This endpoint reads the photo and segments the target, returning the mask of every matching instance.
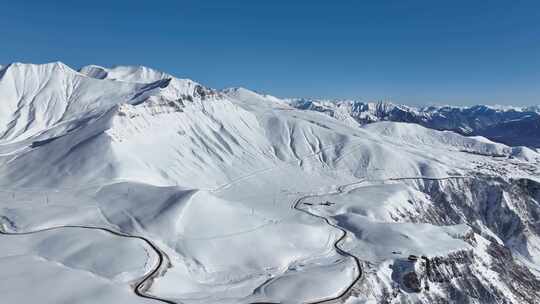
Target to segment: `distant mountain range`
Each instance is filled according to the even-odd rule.
[[[475,135],[482,135],[513,144],[538,145],[538,108],[446,107],[416,108],[386,103],[337,102],[300,99],[282,99],[241,88],[218,90],[147,67],[130,66],[102,67],[94,65],[75,70],[60,62],[45,64],[13,63],[0,68],[0,269],[1,303],[42,304],[71,303],[129,304],[382,303],[402,304],[463,303],[485,304],[500,303],[540,303],[540,152],[525,146],[513,147]]]
[[[337,101],[301,98],[287,100],[291,105],[299,109],[319,111],[337,119],[358,123],[362,125],[379,121],[388,121],[416,123],[429,128],[439,130],[448,130],[469,136],[479,135],[512,146],[526,146],[536,148],[540,148],[540,106],[518,107],[503,107],[480,105],[468,107],[441,106],[415,107],[395,104],[387,102],[365,102],[350,100]]]

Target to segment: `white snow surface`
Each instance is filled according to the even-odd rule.
[[[536,150],[511,148],[482,138],[466,137],[450,132],[435,131],[411,124],[384,122],[359,127],[316,112],[295,110],[282,99],[241,88],[219,91],[145,67],[114,67],[87,66],[77,71],[59,62],[40,65],[15,63],[5,66],[0,75],[0,222],[7,233],[32,233],[24,235],[0,235],[3,291],[9,290],[7,303],[95,303],[140,303],[151,302],[134,294],[132,286],[155,266],[158,254],[143,241],[82,228],[61,228],[67,225],[100,227],[149,239],[165,254],[168,265],[147,285],[149,295],[184,303],[311,302],[340,296],[362,273],[351,257],[339,253],[333,245],[341,236],[341,231],[325,222],[319,215],[349,232],[341,247],[365,261],[380,263],[397,258],[391,251],[401,251],[400,258],[409,254],[441,255],[470,247],[459,238],[468,231],[467,225],[441,226],[413,223],[396,223],[390,215],[397,210],[409,208],[408,199],[429,200],[411,183],[390,179],[397,178],[465,176],[481,162],[500,164],[493,157],[514,158],[516,162],[532,163],[540,159]],[[303,211],[293,208],[298,199],[310,195],[304,202],[331,200],[334,206],[298,205]],[[340,193],[334,192],[341,185],[362,181],[367,183]],[[530,176],[529,171],[512,170],[508,177]],[[33,286],[35,293],[26,293],[26,286]],[[69,284],[72,288],[54,288]]]

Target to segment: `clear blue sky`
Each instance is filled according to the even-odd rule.
[[[145,65],[166,71],[180,77],[187,77],[215,88],[242,86],[275,95],[375,99],[386,99],[402,103],[497,104],[540,104],[540,1],[404,1],[283,1],[279,0],[157,1],[28,1],[0,1],[0,63],[17,61],[39,63],[59,60],[75,68],[88,64],[111,65]]]

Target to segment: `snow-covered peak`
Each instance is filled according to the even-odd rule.
[[[178,78],[170,74],[147,67],[143,66],[117,66],[110,68],[94,65],[88,65],[79,70],[80,73],[92,78],[142,84],[157,84],[162,90],[161,94],[167,99],[175,100],[187,96],[205,96],[212,95],[214,91],[201,85],[193,80]]]
[[[77,72],[61,62],[53,62],[45,64],[12,63],[4,69],[0,75],[0,123],[0,140],[9,140],[24,138],[40,132],[62,121],[73,119],[99,109],[105,111],[117,104],[129,101],[141,88],[142,84],[118,83],[111,81],[102,81],[91,78]]]
[[[87,301],[100,290],[100,303],[140,303],[101,293],[105,285],[131,292],[133,297],[178,300],[186,304],[225,303],[313,303],[328,300],[338,302],[480,302],[536,303],[540,282],[529,270],[540,269],[538,211],[540,154],[528,148],[510,148],[478,136],[468,137],[449,131],[438,131],[410,123],[379,122],[359,127],[358,120],[453,121],[458,128],[474,124],[477,118],[493,119],[482,106],[467,112],[445,108],[432,113],[383,102],[297,100],[310,108],[294,109],[290,101],[240,88],[228,89],[221,92],[144,67],[114,67],[87,66],[77,72],[58,62],[44,65],[12,64],[0,74],[0,229],[25,235],[0,237],[0,279],[5,290],[14,290],[3,303],[37,302],[25,288],[31,283],[47,303]],[[74,281],[73,275],[82,275],[77,294],[65,289],[50,294],[51,287]],[[100,237],[91,237],[91,231],[101,228]]]
[[[174,76],[154,69],[143,66],[117,66],[110,68],[108,68],[96,65],[88,65],[80,69],[80,73],[84,74],[90,77],[101,79],[109,79],[130,82],[145,83],[149,83],[168,78],[175,78]]]
[[[264,94],[242,87],[235,87],[231,88],[227,88],[221,91],[225,94],[230,97],[233,97],[237,99],[253,99],[251,98],[260,99],[271,99],[275,101],[280,101],[280,99],[271,95]]]
[[[98,79],[103,79],[107,78],[108,74],[108,70],[105,68],[101,66],[95,65],[88,65],[83,67],[78,71],[82,74],[86,75],[86,76]]]
[[[144,67],[119,66],[114,68],[106,68],[95,65],[88,66],[76,71],[59,61],[45,64],[12,63],[3,69],[0,75],[0,141],[8,141],[21,140],[37,134],[56,125],[85,116],[102,114],[121,104],[141,105],[152,108],[156,111],[168,111],[169,108],[209,99],[220,99],[220,94],[189,79],[174,78],[172,75]]]
[[[52,73],[59,72],[73,73],[77,73],[76,71],[62,62],[57,61],[53,62],[41,64],[36,64],[16,62],[9,64],[4,67],[6,73],[18,74],[22,77],[23,75],[34,74],[33,78],[34,77],[46,77]]]
[[[288,106],[286,101],[277,97],[271,95],[259,93],[242,87],[236,87],[232,88],[227,88],[221,91],[221,93],[228,97],[232,99],[240,102],[244,104],[262,105],[271,106],[277,106],[279,107]]]
[[[168,73],[144,66],[125,66],[121,65],[110,68],[97,65],[88,65],[81,68],[79,72],[89,77],[100,79],[106,79],[138,83],[150,83],[165,79],[172,79],[178,83],[182,82],[195,84],[195,82],[189,79],[178,78]]]

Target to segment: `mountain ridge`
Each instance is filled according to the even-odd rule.
[[[540,154],[531,148],[510,146],[481,137],[431,129],[419,124],[385,121],[360,124],[345,110],[340,117],[321,111],[296,108],[287,100],[241,88],[216,90],[145,68],[85,69],[83,74],[54,63],[50,66],[19,66],[0,77],[0,230],[9,234],[1,235],[0,278],[10,290],[7,302],[36,302],[26,288],[29,282],[38,289],[40,301],[48,303],[95,300],[98,293],[100,303],[145,303],[148,298],[168,303],[308,303],[326,300],[378,303],[492,302],[534,303],[540,284],[540,229],[537,224],[540,193]],[[100,235],[100,228],[140,240],[146,240],[146,244]],[[55,293],[42,293],[53,286],[76,280],[73,290],[51,288]],[[379,115],[387,115],[388,105],[371,107]],[[82,234],[70,227],[98,227]],[[106,244],[103,253],[110,259],[94,255]],[[77,236],[98,235],[77,242]],[[112,267],[106,263],[126,258]]]
[[[540,108],[536,106],[514,107],[505,107],[482,105],[477,105],[468,107],[436,106],[413,107],[404,105],[398,105],[388,102],[364,102],[351,100],[345,101],[335,101],[303,99],[288,99],[289,103],[294,107],[300,109],[318,111],[339,119],[362,125],[379,121],[391,121],[416,123],[432,129],[454,131],[467,136],[484,136],[496,141],[515,146],[521,145],[536,148],[540,147]],[[504,130],[508,124],[512,124],[514,130],[509,132]]]

